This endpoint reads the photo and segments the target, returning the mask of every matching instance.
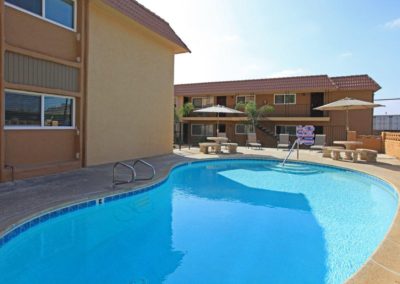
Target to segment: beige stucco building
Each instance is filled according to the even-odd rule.
[[[0,181],[53,173],[78,168],[83,166],[164,154],[172,151],[172,120],[174,55],[190,51],[166,22],[136,1],[126,0],[87,0],[55,1],[33,0],[30,4],[26,1],[0,0],[0,92],[3,103],[0,119]]]

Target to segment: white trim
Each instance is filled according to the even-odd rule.
[[[250,97],[252,97],[252,100],[250,101],[256,102],[255,95],[236,95],[235,101],[237,105],[238,103],[238,98],[241,97],[245,97],[245,103],[249,102],[248,101],[247,98]]]
[[[297,100],[297,93],[288,93],[286,94],[274,94],[274,105],[292,105],[296,104]],[[292,103],[285,103],[285,96],[287,96],[288,95],[294,95],[294,102]],[[284,102],[282,103],[276,103],[276,99],[275,101],[276,96],[284,96]]]
[[[75,119],[76,111],[76,98],[69,96],[63,96],[45,93],[32,92],[13,89],[4,89],[4,93],[24,94],[34,96],[41,96],[41,126],[32,126],[20,125],[22,126],[14,125],[4,125],[4,130],[32,130],[55,129],[76,129]],[[44,115],[45,117],[44,105],[45,97],[50,97],[61,98],[72,99],[72,113],[71,126],[44,126]],[[5,111],[4,114],[5,116]]]
[[[35,17],[63,28],[73,32],[77,32],[77,0],[70,0],[74,2],[74,24],[73,22],[74,27],[72,28],[69,27],[50,19],[46,18],[45,13],[45,1],[47,0],[41,0],[42,2],[42,15],[39,15],[22,8],[13,4],[9,3],[5,0],[5,6],[7,6]]]
[[[202,108],[206,106],[207,106],[207,104],[203,104],[203,100],[210,101],[211,101],[210,97],[211,99],[212,97],[212,101],[211,105],[215,104],[214,103],[214,97],[208,96],[198,96],[196,97],[192,97],[191,100],[192,105],[193,103],[194,108]],[[193,102],[194,99],[201,99],[202,101],[202,106],[200,107],[195,106]]]

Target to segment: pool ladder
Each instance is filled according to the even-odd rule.
[[[297,144],[297,159],[299,159],[299,141],[300,143],[299,139],[296,139],[291,148],[289,151],[288,155],[286,157],[281,164],[283,168],[285,165],[285,164],[289,158],[295,147]]]
[[[143,160],[139,159],[140,160],[132,161],[131,165],[130,163],[122,162],[116,162],[113,166],[113,180],[112,178],[113,187],[118,185],[130,183],[137,181],[149,180],[153,179],[156,173],[154,166],[147,162]],[[151,169],[152,172],[150,176],[142,178],[137,178],[137,175],[135,167],[139,163]],[[127,180],[120,180],[116,178],[116,170],[120,167],[121,167],[129,169],[130,173],[130,178]]]

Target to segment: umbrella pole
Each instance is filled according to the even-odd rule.
[[[219,111],[217,114],[217,130],[216,131],[218,137],[219,131]]]

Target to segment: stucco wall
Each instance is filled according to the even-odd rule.
[[[91,2],[89,8],[87,105],[86,144],[86,164],[90,165],[169,153],[172,151],[173,135],[173,79],[174,57],[173,50],[134,22],[102,4]]]

